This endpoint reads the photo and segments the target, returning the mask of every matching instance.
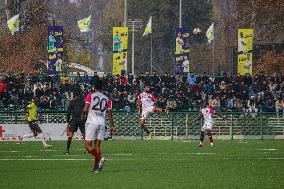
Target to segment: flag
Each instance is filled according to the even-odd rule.
[[[152,16],[151,16],[146,27],[144,32],[143,35],[144,36],[149,35],[147,34],[152,33]]]
[[[212,40],[214,40],[214,22],[213,22],[208,29],[206,33],[206,36],[208,40],[208,43],[211,43]]]
[[[80,32],[87,32],[91,31],[91,15],[88,17],[78,21],[77,23],[80,30]]]
[[[15,32],[19,31],[19,25],[20,23],[19,14],[18,14],[14,16],[9,20],[7,22],[8,27],[12,34],[13,36]]]

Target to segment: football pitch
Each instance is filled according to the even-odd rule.
[[[49,189],[58,188],[62,189],[69,188],[78,188],[85,189],[89,188],[106,189],[110,188],[117,189],[130,189],[137,188],[158,189],[209,188],[241,188],[284,188],[284,140],[246,140],[242,141],[238,140],[231,141],[217,140],[214,148],[210,148],[207,140],[204,149],[197,149],[198,141],[120,141],[114,140],[102,142],[103,155],[107,160],[101,173],[94,174],[88,171],[92,168],[93,159],[90,154],[84,154],[84,145],[82,141],[72,141],[71,151],[71,155],[63,155],[66,144],[65,142],[49,142],[54,146],[49,150],[44,150],[40,142],[23,142],[23,144],[16,144],[12,142],[0,142],[0,189],[20,188],[22,189],[35,188],[45,188]]]

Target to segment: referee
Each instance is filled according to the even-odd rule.
[[[81,120],[81,115],[85,104],[84,99],[81,98],[79,91],[75,91],[73,95],[74,95],[74,100],[71,101],[68,107],[67,116],[67,121],[68,125],[67,128],[67,136],[68,136],[66,152],[64,154],[68,155],[71,152],[69,152],[73,135],[74,135],[74,132],[77,132],[78,128],[79,128],[84,139],[85,139],[85,122]]]

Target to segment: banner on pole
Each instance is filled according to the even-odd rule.
[[[176,29],[175,42],[176,42],[175,49],[175,70],[176,74],[185,74],[189,73],[190,70],[189,65],[190,61],[189,52],[190,52],[189,45],[189,37],[190,33],[189,30],[182,28],[178,28]]]
[[[238,72],[240,75],[251,74],[252,74],[252,65],[253,45],[253,29],[238,29]]]
[[[112,74],[115,75],[119,75],[123,74],[127,72],[127,57],[128,39],[128,27],[113,27],[113,69]]]
[[[64,58],[63,55],[63,26],[49,26],[48,29],[48,73],[51,74],[62,71],[62,66]]]
[[[77,24],[80,30],[80,32],[87,32],[91,31],[91,15],[88,17],[78,21]]]
[[[20,27],[20,21],[19,14],[16,15],[12,17],[12,18],[7,21],[7,23],[8,27],[12,34],[13,36],[15,32],[19,31]]]

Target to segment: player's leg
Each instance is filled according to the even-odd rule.
[[[207,132],[208,137],[210,142],[210,146],[213,147],[214,147],[213,138],[211,129],[208,129]]]
[[[198,146],[198,147],[202,148],[204,145],[203,146],[204,137],[206,129],[206,125],[204,125],[201,130],[200,135],[200,142]]]
[[[145,126],[145,119],[147,118],[141,118],[140,125],[141,123],[141,126],[143,129],[147,134],[148,136],[150,133],[149,129]]]
[[[95,159],[94,166],[92,170],[92,172],[96,172],[96,171],[98,167],[97,167],[99,163],[100,159],[100,155],[97,150],[98,149],[100,150],[100,142],[96,141],[99,129],[99,125],[97,125],[86,123],[86,131],[85,146],[88,151]],[[93,147],[92,142],[95,141],[95,145],[97,147],[98,145],[98,148],[96,149]]]
[[[83,138],[84,141],[85,139],[85,123],[81,121],[79,124],[80,124],[79,127],[81,134]]]
[[[97,140],[95,142],[95,148],[97,151],[99,155],[99,159],[100,159],[97,165],[95,166],[97,166],[97,170],[96,170],[97,172],[102,170],[105,160],[105,159],[106,158],[102,157],[101,152],[101,144],[100,146],[102,139],[103,141],[106,133],[106,130],[104,125],[100,125],[99,132],[98,130]]]
[[[70,152],[70,150],[72,139],[74,135],[74,129],[75,131],[74,127],[75,127],[74,123],[70,123],[72,124],[68,125],[67,130],[67,135],[68,137],[66,147],[66,152],[64,154],[68,155]]]
[[[35,124],[36,126],[35,122],[31,121],[28,121],[29,127],[31,131],[31,133],[26,134],[22,136],[18,136],[18,142],[21,143],[23,139],[28,138],[36,137],[38,134],[35,128]]]
[[[152,108],[149,108],[145,110],[142,111],[141,118],[141,126],[146,133],[148,135],[147,140],[151,140],[153,139],[153,135],[149,130],[145,124],[145,121],[149,114],[149,113],[154,112],[154,107],[150,107]]]
[[[47,144],[45,140],[44,136],[40,127],[36,124],[35,130],[37,134],[37,135],[41,141],[44,147],[45,148],[49,148],[53,146],[48,144]]]

